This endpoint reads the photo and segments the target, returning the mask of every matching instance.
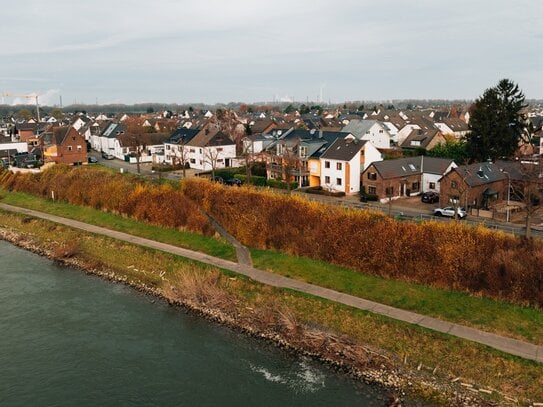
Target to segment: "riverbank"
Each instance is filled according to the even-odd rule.
[[[450,377],[437,366],[427,367],[419,363],[415,368],[402,358],[366,345],[347,335],[330,333],[348,331],[338,320],[345,324],[367,323],[371,318],[363,313],[356,313],[333,304],[282,290],[272,289],[232,275],[226,275],[213,268],[199,265],[149,250],[70,230],[60,226],[26,217],[12,216],[2,215],[2,238],[29,250],[110,280],[120,282],[164,299],[173,305],[179,306],[212,320],[274,343],[283,348],[319,359],[336,368],[370,383],[379,383],[390,389],[392,397],[400,398],[405,393],[422,394],[433,402],[448,405],[490,405],[492,401],[486,401],[479,397],[484,394],[477,390],[485,390],[502,399],[498,392],[469,383],[462,385],[463,379]],[[145,269],[144,264],[154,264],[152,269]],[[378,319],[377,324],[384,326],[387,322]],[[100,247],[100,255],[90,248]]]

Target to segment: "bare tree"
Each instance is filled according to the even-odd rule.
[[[298,151],[299,149],[299,142],[297,142],[291,146],[284,145],[282,157],[281,157],[283,177],[286,184],[289,195],[291,191],[291,185],[292,179],[296,172],[299,171],[301,162]]]
[[[521,180],[512,182],[509,179],[509,189],[508,194],[513,194],[515,199],[520,199],[525,207],[525,234],[526,238],[531,238],[531,232],[532,220],[535,214],[543,200],[543,175],[541,163],[541,157],[536,162],[530,159],[520,160],[520,164]]]
[[[204,162],[210,165],[211,166],[212,178],[216,177],[215,176],[215,172],[220,155],[220,150],[219,152],[217,148],[211,147],[208,147],[204,148]]]
[[[183,138],[177,146],[177,149],[173,149],[172,162],[173,166],[180,165],[182,166],[183,179],[186,178],[186,166],[189,161],[188,152],[185,147],[185,143]]]
[[[135,134],[130,137],[130,138],[133,142],[134,153],[135,155],[137,166],[137,172],[139,175],[141,171],[140,164],[143,153],[146,149],[147,148],[145,138],[142,134]]]
[[[250,183],[252,174],[252,165],[254,161],[254,141],[246,139],[243,143],[242,158],[243,156],[246,170],[246,183]]]

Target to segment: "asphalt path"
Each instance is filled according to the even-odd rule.
[[[0,209],[5,211],[25,214],[89,232],[169,253],[238,273],[246,276],[260,283],[281,288],[287,288],[363,310],[422,327],[482,344],[501,351],[527,359],[543,363],[543,347],[515,339],[505,337],[473,328],[445,321],[360,298],[333,290],[278,275],[271,272],[264,271],[244,264],[240,264],[190,250],[151,240],[77,221],[41,212],[0,203]]]

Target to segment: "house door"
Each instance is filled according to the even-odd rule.
[[[226,158],[225,161],[225,167],[230,167],[230,159]]]

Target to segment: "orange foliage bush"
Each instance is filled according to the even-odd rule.
[[[377,275],[494,297],[525,305],[543,307],[543,243],[538,240],[528,240],[481,228],[475,228],[457,223],[426,222],[422,223],[398,222],[379,213],[328,206],[295,197],[247,188],[228,188],[201,180],[186,180],[183,192],[210,213],[231,233],[244,244],[261,249],[271,249],[322,260]]]
[[[32,174],[14,174],[9,171],[3,171],[0,175],[0,186],[10,190],[22,191],[51,199],[53,190],[55,198],[72,204],[86,206],[123,215],[163,226],[185,229],[208,235],[214,234],[212,227],[206,217],[199,211],[198,207],[181,192],[168,185],[158,186],[143,183],[140,179],[127,175],[115,174],[101,169],[88,166],[76,168],[57,165],[40,173]]]

